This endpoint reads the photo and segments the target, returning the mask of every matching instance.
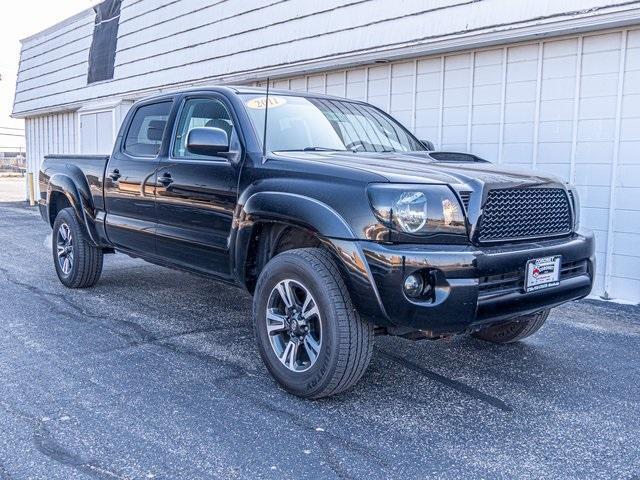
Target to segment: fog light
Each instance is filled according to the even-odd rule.
[[[406,295],[409,297],[414,298],[419,297],[423,292],[424,286],[424,282],[422,278],[419,274],[411,274],[405,279],[403,287]]]

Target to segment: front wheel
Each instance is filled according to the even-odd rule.
[[[301,397],[317,399],[337,394],[353,386],[361,377],[369,364],[373,347],[373,326],[361,319],[352,305],[348,290],[332,257],[327,251],[315,247],[287,251],[274,257],[264,268],[257,283],[254,299],[254,325],[260,355],[271,374],[286,391]]]
[[[53,226],[52,241],[54,266],[59,279],[67,288],[84,288],[94,286],[100,277],[103,265],[103,252],[90,242],[77,219],[73,208],[65,208],[58,213]]]
[[[518,317],[512,321],[487,327],[476,332],[472,335],[477,338],[494,343],[510,343],[518,341],[531,336],[539,330],[545,322],[549,315],[551,309],[546,309],[532,314]]]

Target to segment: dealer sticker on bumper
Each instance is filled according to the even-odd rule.
[[[526,267],[525,292],[530,292],[559,285],[560,272],[561,268],[561,256],[553,256],[534,259],[528,261]]]

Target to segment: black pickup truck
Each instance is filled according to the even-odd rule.
[[[419,140],[386,113],[366,103],[327,96],[239,87],[209,87],[162,95],[136,103],[126,117],[111,156],[52,155],[45,158],[40,175],[40,211],[52,228],[53,260],[59,280],[69,288],[91,287],[99,280],[105,253],[121,252],[160,265],[206,275],[244,288],[253,295],[253,319],[259,351],[269,371],[287,391],[310,399],[340,393],[357,382],[370,361],[375,333],[435,339],[465,332],[495,343],[513,342],[535,333],[547,319],[551,307],[589,295],[594,277],[594,236],[580,229],[577,191],[555,177],[497,167],[473,155],[434,151],[431,142]]]

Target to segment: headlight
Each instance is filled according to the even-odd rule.
[[[408,233],[415,233],[421,230],[425,225],[427,221],[427,198],[423,192],[413,191],[415,192],[402,192],[395,203],[396,211],[395,217],[403,230]]]
[[[369,186],[368,192],[372,208],[377,218],[386,226],[396,231],[412,235],[426,236],[439,233],[460,234],[466,235],[465,221],[462,208],[457,198],[451,189],[445,185],[377,184]]]

